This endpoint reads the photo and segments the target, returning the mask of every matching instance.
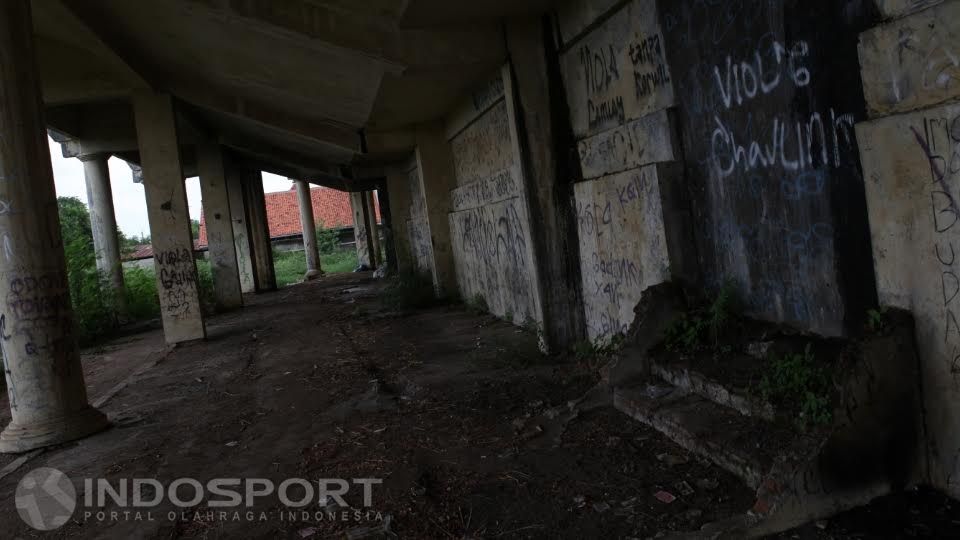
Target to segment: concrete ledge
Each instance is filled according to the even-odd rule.
[[[770,421],[774,421],[775,413],[773,405],[768,402],[746,396],[728,388],[721,383],[702,374],[684,367],[658,363],[654,363],[651,367],[652,373],[673,385],[692,393],[697,394],[717,404],[733,409],[743,415]]]
[[[773,466],[773,455],[766,450],[757,446],[756,441],[750,436],[759,425],[760,421],[745,417],[701,397],[670,385],[649,384],[632,388],[615,388],[613,400],[615,408],[662,433],[684,448],[707,459],[740,478],[750,487],[755,489],[760,486],[766,473]]]

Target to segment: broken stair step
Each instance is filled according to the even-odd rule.
[[[740,478],[752,489],[756,489],[771,470],[779,444],[765,445],[768,436],[778,431],[773,424],[758,418],[744,416],[733,410],[713,402],[699,395],[671,385],[651,383],[630,387],[614,388],[614,407],[631,417],[657,430],[685,449],[699,455]]]
[[[651,368],[652,373],[674,386],[699,395],[715,403],[733,409],[743,415],[755,417],[770,421],[774,420],[775,414],[774,407],[767,401],[746,396],[720,382],[681,364],[655,362]]]

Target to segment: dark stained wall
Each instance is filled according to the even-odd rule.
[[[686,174],[693,210],[693,224],[702,279],[712,289],[729,280],[735,282],[749,310],[756,315],[834,336],[858,328],[866,309],[875,303],[875,289],[861,170],[853,126],[866,117],[857,54],[858,33],[876,24],[879,18],[870,0],[661,0],[659,5],[670,68],[676,89],[684,150]]]

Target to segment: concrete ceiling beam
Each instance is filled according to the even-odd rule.
[[[270,2],[247,1],[231,2],[204,0],[181,0],[201,8],[216,11],[222,16],[266,24],[302,36],[345,48],[380,59],[393,66],[384,70],[396,74],[410,66],[424,67],[458,65],[466,63],[482,63],[503,55],[504,44],[498,22],[493,21],[477,24],[439,28],[405,29],[398,25],[409,4],[408,0],[365,2],[355,2],[349,7],[343,2],[320,3],[312,0],[274,0]]]

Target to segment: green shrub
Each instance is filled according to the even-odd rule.
[[[328,274],[347,273],[352,272],[359,264],[357,255],[355,249],[349,249],[345,250],[339,250],[329,254],[321,255],[321,264],[324,272]]]
[[[128,316],[134,321],[154,319],[160,317],[160,307],[157,292],[155,275],[153,271],[137,267],[133,267],[124,270],[124,279]]]
[[[275,276],[278,287],[283,287],[291,284],[298,283],[302,280],[306,270],[306,263],[303,251],[291,252],[274,251],[273,253]]]
[[[273,255],[276,280],[279,287],[301,282],[306,271],[306,263],[304,253],[300,251],[288,252],[274,251]],[[322,253],[320,257],[321,267],[326,274],[348,273],[353,271],[358,266],[356,251],[351,249],[347,250],[338,249],[329,253]]]
[[[885,306],[878,309],[869,309],[867,312],[867,327],[870,332],[881,334],[886,333],[888,324],[887,316],[888,308]]]
[[[681,315],[666,329],[665,338],[665,344],[668,351],[690,354],[709,348],[720,351],[724,349],[720,344],[737,308],[734,284],[729,281],[723,285],[710,305],[705,308],[695,309]]]
[[[215,295],[211,265],[209,261],[205,259],[196,259],[197,279],[197,285],[202,311],[207,314],[215,312]]]
[[[790,414],[796,414],[798,425],[803,428],[828,424],[832,421],[831,394],[832,384],[830,374],[824,366],[818,364],[808,344],[803,353],[789,354],[773,359],[759,384],[761,395],[775,405],[783,408]]]
[[[115,298],[107,292],[109,287],[104,286],[103,279],[97,269],[89,215],[86,206],[78,199],[70,197],[59,197],[58,203],[64,252],[66,260],[67,279],[75,321],[78,341],[84,345],[90,343],[114,330],[118,324],[115,308]]]
[[[332,228],[323,228],[322,226],[317,229],[317,243],[319,254],[333,254],[341,250],[340,249],[339,230]]]

